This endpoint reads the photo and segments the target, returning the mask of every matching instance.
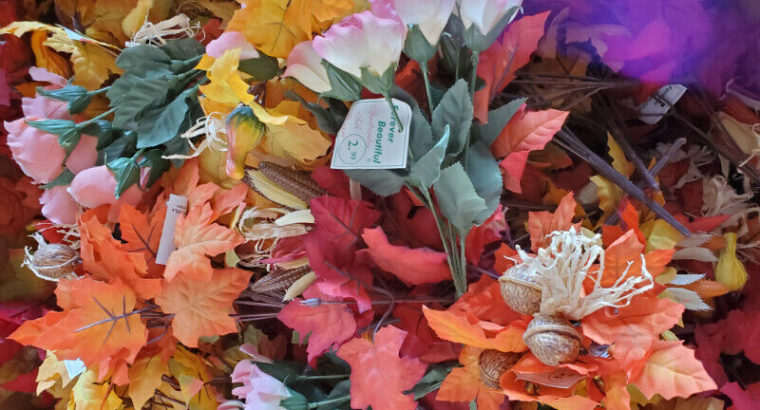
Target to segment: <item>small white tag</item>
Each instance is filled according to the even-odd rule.
[[[68,374],[69,379],[73,379],[86,370],[86,367],[84,363],[80,358],[75,360],[64,360],[64,365]]]
[[[409,131],[412,114],[410,106],[404,102],[396,99],[392,100],[402,125],[401,130],[394,118],[390,107],[385,99],[368,99],[354,102],[342,126],[337,135],[331,165],[332,169],[397,169],[406,167],[409,139]]]
[[[158,249],[156,253],[156,264],[165,265],[171,252],[175,251],[174,236],[176,222],[179,215],[184,215],[187,211],[188,201],[187,197],[171,194],[167,204],[167,209]]]
[[[670,84],[662,87],[657,91],[646,101],[638,107],[641,114],[639,119],[644,122],[651,125],[660,121],[663,117],[677,102],[683,95],[688,88],[679,84]]]

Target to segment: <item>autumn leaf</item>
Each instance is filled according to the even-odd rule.
[[[315,228],[305,237],[303,242],[310,265],[318,277],[317,287],[324,294],[338,298],[350,297],[357,301],[360,313],[371,309],[371,301],[364,287],[371,285],[372,275],[366,262],[355,252],[361,244],[361,232],[376,222],[381,214],[377,211],[373,210],[368,202],[348,200],[327,196],[323,196],[310,200],[311,212],[315,220]]]
[[[604,213],[600,220],[605,221],[614,212],[625,195],[625,192],[617,185],[601,176],[596,175],[589,178],[597,187],[599,199],[599,207]],[[608,150],[609,154],[612,159],[612,165],[614,169],[624,176],[630,177],[634,170],[634,165],[627,160],[622,149],[615,139],[608,132]]]
[[[406,336],[406,332],[392,326],[386,326],[376,333],[373,342],[360,338],[356,338],[344,344],[338,351],[338,356],[347,361],[351,367],[351,407],[356,408],[365,408],[369,406],[376,410],[412,410],[416,408],[416,403],[412,395],[402,393],[413,387],[421,379],[425,372],[427,366],[416,358],[399,357],[399,352]]]
[[[228,30],[241,32],[246,36],[247,40],[267,55],[280,58],[286,58],[293,47],[300,42],[310,39],[311,35],[311,21],[306,27],[299,24],[305,17],[293,16],[293,12],[289,12],[291,0],[239,0],[243,7],[235,13],[228,25]]]
[[[357,325],[353,314],[347,306],[339,303],[331,304],[321,304],[317,306],[306,306],[300,299],[289,302],[279,313],[277,318],[290,328],[297,331],[301,338],[301,342],[308,337],[307,353],[309,363],[316,364],[315,359],[328,350],[339,345],[354,336],[357,329]]]
[[[562,127],[570,112],[551,109],[542,111],[526,111],[526,105],[523,105],[505,127],[491,145],[491,152],[498,158],[504,157],[511,153],[523,151],[541,150]]]
[[[135,292],[119,279],[107,283],[88,278],[75,280],[61,280],[55,292],[62,311],[50,311],[42,318],[25,322],[8,337],[26,345],[32,345],[54,351],[59,359],[73,360],[79,358],[89,367],[99,369],[98,378],[102,380],[108,373],[113,373],[112,380],[113,384],[125,384],[129,381],[126,376],[127,365],[133,363],[140,349],[146,344],[148,331],[137,314],[133,314],[136,302]]]
[[[127,242],[122,244],[122,247],[125,251],[133,253],[141,253],[147,264],[149,277],[160,277],[165,266],[157,265],[155,261],[162,233],[164,220],[166,215],[166,206],[160,203],[154,208],[153,214],[149,216],[138,211],[133,207],[127,204],[122,204],[119,211],[119,226],[122,240]],[[157,213],[155,208],[160,209]]]
[[[466,250],[466,257],[468,261],[476,265],[478,264],[486,246],[497,241],[502,238],[502,234],[507,228],[505,217],[505,211],[501,203],[491,216],[479,226],[474,226],[470,231],[466,238],[465,246]]]
[[[87,370],[78,378],[72,390],[72,398],[75,409],[90,410],[115,409],[120,408],[122,401],[117,395],[112,386],[107,383],[98,384],[95,371],[91,370]]]
[[[134,364],[130,367],[129,373],[130,381],[128,392],[135,409],[141,409],[146,402],[153,396],[156,389],[161,385],[163,375],[169,372],[168,363],[158,356],[146,356],[137,359]]]
[[[530,151],[518,151],[516,152],[511,152],[499,162],[499,165],[502,170],[504,188],[516,193],[522,193],[521,181],[524,173]]]
[[[130,252],[130,249],[135,250],[133,246],[128,247],[113,237],[111,230],[98,220],[98,208],[83,213],[79,220],[79,226],[81,238],[80,245],[80,253],[85,271],[94,277],[111,282],[120,279],[133,288],[138,297],[145,300],[153,298],[160,292],[161,286],[160,279],[148,277],[148,267],[143,252]]]
[[[519,352],[527,350],[522,338],[525,328],[517,325],[506,326],[495,333],[495,337],[487,337],[486,333],[476,319],[474,323],[461,315],[451,311],[435,310],[423,306],[423,313],[429,325],[441,339],[483,349],[493,349],[505,352]]]
[[[573,226],[572,221],[575,214],[576,205],[572,191],[563,197],[554,213],[545,211],[537,212],[530,212],[526,229],[529,232],[531,241],[531,250],[534,252],[548,244],[546,236],[555,231],[569,230]],[[579,229],[580,224],[576,224],[576,230]]]
[[[205,97],[218,103],[227,105],[231,108],[242,102],[247,104],[253,100],[254,96],[248,93],[248,85],[243,79],[238,69],[241,51],[240,47],[234,49],[226,50],[222,56],[218,58],[214,58],[207,55],[203,56],[196,69],[205,70],[209,83],[198,87]]]
[[[631,304],[615,313],[613,309],[607,308],[595,312],[582,319],[583,334],[600,344],[610,344],[613,355],[629,373],[634,372],[638,361],[645,358],[654,342],[658,339],[660,334],[674,326],[679,320],[684,310],[684,306],[668,299],[661,299],[654,297],[640,296],[632,299]]]
[[[448,265],[446,253],[434,251],[429,248],[411,248],[404,246],[391,245],[381,227],[364,229],[362,237],[369,248],[368,251],[373,261],[382,269],[393,274],[406,283],[416,285],[427,283],[435,283],[452,278]]]
[[[107,80],[111,74],[121,74],[122,70],[115,63],[116,57],[112,52],[96,44],[88,43],[75,43],[76,51],[72,54],[71,59],[74,72],[73,83],[84,87],[90,90],[98,89]]]
[[[760,403],[760,382],[749,384],[744,390],[738,382],[730,382],[732,383],[727,383],[720,388],[721,392],[730,398],[732,402],[732,406],[728,407],[727,410],[742,410],[754,408],[759,401]]]
[[[505,401],[506,397],[504,393],[498,390],[489,388],[483,384],[480,378],[479,363],[479,356],[482,350],[468,346],[465,346],[460,353],[459,358],[459,362],[463,367],[454,367],[444,380],[436,396],[436,400],[458,402],[470,402],[476,399],[477,409],[482,410],[498,410],[499,406]]]
[[[530,61],[531,54],[537,49],[539,40],[543,37],[545,22],[550,13],[549,11],[531,16],[524,16],[510,24],[504,34],[485,51],[480,54],[477,70],[477,76],[483,79],[486,84],[484,88],[476,92],[473,100],[475,117],[483,123],[488,122],[488,107],[493,98],[515,78],[515,72]]]
[[[177,248],[168,258],[164,275],[165,279],[170,282],[175,279],[181,271],[186,275],[194,275],[197,280],[204,282],[209,280],[213,271],[209,258],[225,252],[243,243],[245,239],[238,233],[231,229],[217,223],[213,223],[213,212],[209,203],[202,206],[191,208],[186,216],[179,216],[176,223],[174,241]]]
[[[196,347],[200,336],[222,335],[237,332],[236,321],[228,315],[232,309],[233,302],[248,285],[252,272],[234,268],[212,270],[212,276],[206,281],[199,279],[203,275],[196,273],[189,273],[183,270],[171,281],[165,284],[163,291],[155,299],[156,303],[161,307],[163,312],[175,315],[172,324],[172,332],[177,339],[188,347]]]
[[[471,315],[480,320],[492,322],[504,326],[522,319],[522,315],[514,311],[507,305],[502,296],[499,282],[491,278],[487,275],[483,275],[477,282],[471,283],[468,287],[468,291],[451,306],[448,310],[463,316]]]
[[[201,356],[190,351],[186,347],[179,345],[169,361],[169,372],[179,381],[180,389],[179,395],[188,406],[190,410],[215,410],[218,404],[216,398],[218,393],[210,383],[214,377],[210,363]],[[165,391],[162,384],[161,391]]]
[[[688,397],[693,394],[718,388],[715,383],[706,372],[700,361],[695,358],[693,350],[683,346],[683,341],[671,342],[656,340],[653,345],[652,352],[639,374],[631,380],[648,399],[659,393],[666,399],[677,397]]]
[[[639,241],[636,234],[633,230],[629,230],[614,242],[605,250],[604,261],[604,269],[601,281],[601,286],[606,287],[610,287],[614,285],[617,280],[623,276],[634,276],[640,274],[643,261],[641,257],[644,247]]]

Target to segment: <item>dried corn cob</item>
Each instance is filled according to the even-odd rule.
[[[255,169],[249,168],[245,172],[244,182],[251,188],[270,200],[291,209],[299,210],[308,208],[308,204],[296,196],[283,189],[259,171]]]
[[[310,268],[307,264],[301,267],[292,269],[277,269],[271,272],[257,281],[251,286],[251,290],[257,293],[265,293],[282,291],[286,290],[297,280],[305,275],[310,271]]]
[[[261,173],[283,189],[288,192],[307,202],[311,199],[325,194],[325,192],[308,174],[272,163],[268,162],[261,162],[258,169]]]

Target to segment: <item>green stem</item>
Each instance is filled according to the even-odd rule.
[[[100,94],[107,91],[112,87],[110,86],[108,86],[97,90],[91,91],[88,93],[94,96],[95,95]]]
[[[403,125],[401,122],[396,109],[394,105],[390,96],[390,95],[386,94],[384,96],[387,102],[390,107],[392,113],[392,117],[397,124],[398,133],[403,131]]]
[[[470,95],[471,101],[474,96],[475,88],[477,77],[477,69],[479,61],[479,52],[473,50],[472,55],[472,70],[470,86]]]
[[[308,404],[308,409],[314,409],[319,408],[319,407],[324,405],[341,403],[346,402],[350,400],[350,395],[344,395],[346,396],[341,396],[336,398],[330,399]]]
[[[323,380],[340,379],[344,379],[350,377],[350,374],[346,374],[344,375],[326,375],[304,376],[300,376],[299,375],[298,380]]]
[[[423,77],[427,98],[429,110],[432,116],[435,107],[434,106],[431,90],[431,88],[428,70],[428,66],[427,62],[421,62],[420,65],[422,71]]]
[[[467,291],[466,268],[466,234],[459,233],[459,244],[460,256],[459,265],[462,270],[460,277],[461,283],[461,293],[460,297]],[[456,288],[459,289],[460,287]]]
[[[78,124],[77,125],[78,128],[83,128],[90,124],[107,116],[115,112],[117,108],[112,108],[104,112],[93,118]]]

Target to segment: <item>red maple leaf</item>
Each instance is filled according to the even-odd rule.
[[[386,326],[376,333],[374,342],[361,338],[356,338],[344,344],[338,351],[338,355],[349,363],[351,367],[351,407],[356,408],[365,408],[369,406],[376,410],[412,410],[416,408],[416,403],[412,395],[402,393],[413,387],[421,379],[425,372],[427,366],[416,358],[399,357],[399,353],[407,333],[393,326]]]
[[[451,274],[448,266],[446,254],[426,248],[412,248],[390,244],[382,228],[378,227],[373,229],[364,229],[362,237],[369,248],[368,252],[374,262],[382,269],[393,274],[406,283],[416,285],[427,283],[437,283],[451,278]]]

